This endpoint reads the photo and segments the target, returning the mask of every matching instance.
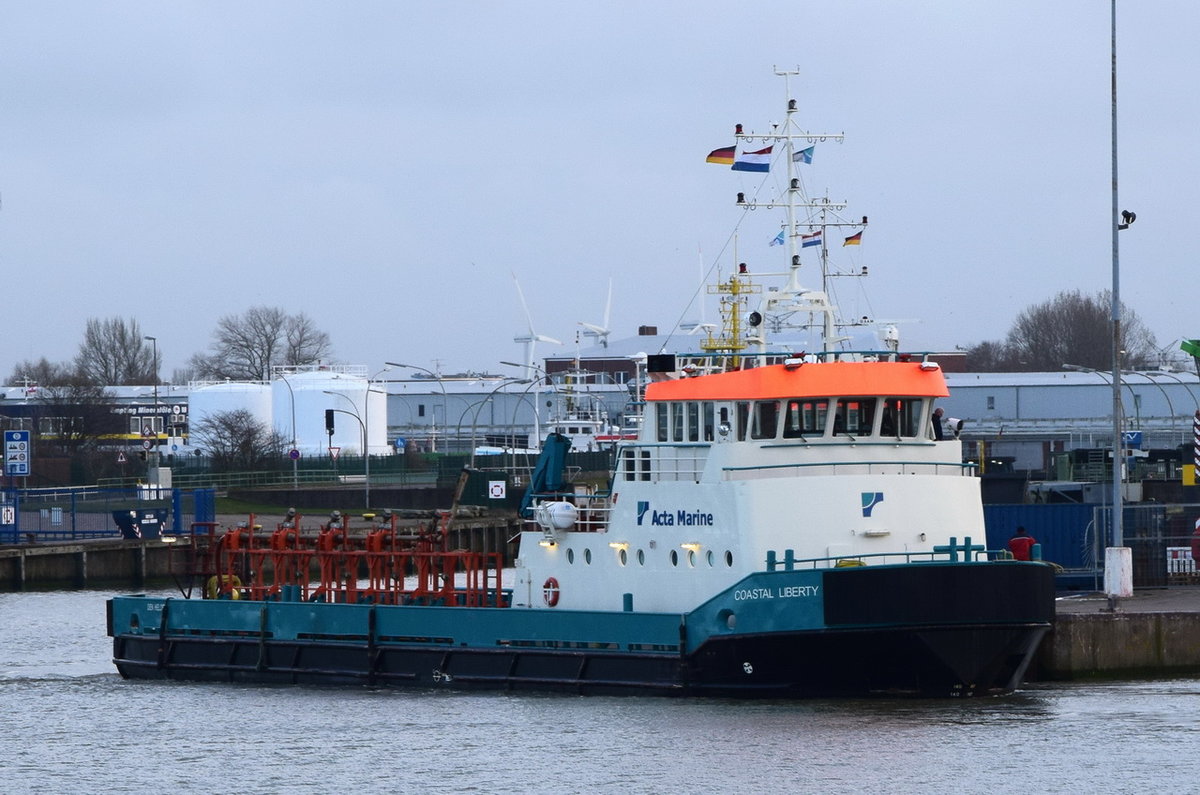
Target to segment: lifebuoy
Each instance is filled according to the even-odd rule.
[[[548,577],[543,586],[543,597],[545,602],[549,607],[553,607],[557,605],[560,597],[560,589],[558,581],[553,577]]]
[[[224,593],[228,593],[230,598],[235,600],[240,599],[240,590],[242,586],[240,579],[237,575],[213,575],[207,582],[205,588],[205,598],[210,599],[217,599]]]

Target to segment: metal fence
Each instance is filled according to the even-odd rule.
[[[1017,526],[1024,526],[1041,546],[1042,558],[1064,567],[1060,582],[1073,579],[1076,586],[1099,588],[1102,584],[1106,548],[1113,545],[1112,506],[1089,504],[1023,504],[1019,505],[986,505],[984,511],[989,549],[1003,549]],[[1172,585],[1200,585],[1196,551],[1200,544],[1196,523],[1200,518],[1200,504],[1133,503],[1125,505],[1122,514],[1122,545],[1131,548],[1134,587],[1156,587]]]
[[[163,511],[166,517],[163,532],[181,532],[195,521],[213,521],[215,494],[211,489],[158,489],[142,486],[122,489],[105,489],[93,487],[15,490],[3,492],[0,498],[0,543],[58,542],[121,537],[122,532],[115,515],[128,512]]]

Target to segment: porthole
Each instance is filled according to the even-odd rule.
[[[714,563],[714,554],[712,550],[708,550],[706,554],[706,562],[709,567],[713,567]]]
[[[678,552],[673,549],[670,552],[670,562],[673,567],[678,566]]]
[[[584,549],[584,560],[586,564],[590,565],[592,561],[592,554],[590,548]]]
[[[637,552],[638,565],[644,566],[645,562],[645,555],[643,550],[639,549]]]
[[[569,564],[573,564],[575,555],[573,549],[568,549],[567,554],[567,559]]]
[[[687,560],[689,567],[694,568],[696,564],[696,552],[693,550],[689,550],[687,554]]]
[[[619,549],[619,561],[621,566],[626,566],[628,562],[627,550],[623,549]]]
[[[732,552],[727,550],[725,553],[725,562],[727,567],[732,567],[733,563],[733,556]]]

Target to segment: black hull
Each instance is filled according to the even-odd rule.
[[[114,660],[121,675],[130,678],[290,684],[353,685],[499,690],[532,690],[595,694],[701,695],[743,697],[914,696],[961,697],[1009,691],[1019,683],[1047,627],[1038,625],[1026,627],[935,627],[864,631],[825,631],[713,639],[689,656],[608,652],[403,648],[370,649],[366,646],[313,642],[278,642],[126,636],[114,638]]]

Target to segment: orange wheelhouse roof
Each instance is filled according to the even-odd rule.
[[[784,365],[773,365],[738,371],[650,383],[646,389],[646,401],[731,400],[781,399],[798,397],[867,396],[947,397],[949,393],[941,369],[922,370],[918,362],[817,362],[790,369]]]

